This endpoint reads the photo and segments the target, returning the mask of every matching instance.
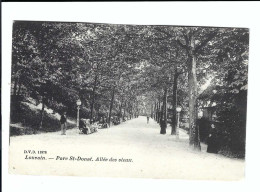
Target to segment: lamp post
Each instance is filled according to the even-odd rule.
[[[177,117],[177,121],[176,134],[177,139],[179,139],[179,121],[181,109],[181,107],[176,107]]]
[[[79,98],[76,103],[77,105],[77,128],[79,128],[79,108],[80,110],[81,101]]]

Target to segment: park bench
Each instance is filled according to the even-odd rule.
[[[98,126],[96,123],[92,124],[90,124],[90,120],[88,119],[82,119],[84,118],[80,119],[79,125],[79,129],[82,133],[87,134],[89,134],[97,132]]]
[[[98,126],[99,129],[107,128],[109,127],[108,124],[108,123],[102,123],[98,124]]]
[[[116,119],[113,121],[114,126],[115,125],[119,125],[120,124],[120,120]]]
[[[113,125],[119,125],[120,123],[120,118],[118,116],[114,116],[116,117],[113,117],[112,121]]]

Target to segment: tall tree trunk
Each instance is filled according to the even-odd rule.
[[[157,104],[155,100],[154,109],[153,119],[156,120],[157,108]]]
[[[156,109],[157,104],[155,100],[154,105],[153,112],[154,110],[153,117],[154,121],[156,118],[156,111],[157,107]]]
[[[167,102],[168,93],[168,89],[166,87],[165,91],[165,95],[164,102],[165,102],[164,109],[164,121],[165,131],[167,127],[167,117],[168,113],[167,108],[167,104],[168,100]]]
[[[154,105],[154,107],[153,112],[154,110],[153,118],[155,121],[156,119],[157,107],[156,109],[157,104],[155,100]]]
[[[160,123],[161,115],[161,104],[160,97],[159,95],[158,106],[158,116],[157,123]]]
[[[155,121],[158,122],[159,112],[159,102],[157,102],[156,105],[156,114]]]
[[[90,118],[92,121],[94,108],[95,100],[95,95],[96,89],[97,85],[96,87],[97,83],[98,75],[95,76],[94,84],[92,92],[92,96],[91,107],[91,111]]]
[[[195,149],[200,150],[201,150],[199,135],[197,123],[197,87],[196,68],[196,56],[192,48],[190,51],[188,65],[188,73],[189,93],[189,130],[190,130],[189,134],[190,138],[189,143],[192,147],[193,145]],[[194,47],[194,40],[195,39],[191,38],[191,48]]]
[[[14,95],[18,94],[17,93],[17,89],[18,79],[16,72],[17,74],[17,70],[18,66],[17,68],[17,62],[13,61],[16,59],[14,59],[14,55],[13,54],[12,61],[14,65],[13,64],[14,68],[13,66],[13,72],[12,73],[14,74],[11,74],[15,76],[14,79],[13,96]]]
[[[125,117],[126,109],[126,105],[127,103],[125,99],[124,105],[123,116],[123,120]]]
[[[184,36],[186,42],[185,45],[178,40],[177,41],[178,44],[185,49],[186,49],[188,56],[188,72],[189,94],[189,127],[190,133],[189,131],[190,140],[189,142],[192,147],[193,145],[195,149],[200,150],[201,150],[199,135],[199,132],[197,124],[197,88],[196,67],[196,53],[197,55],[200,49],[201,49],[219,33],[216,31],[212,32],[208,34],[206,39],[195,46],[194,32],[192,28],[191,30],[187,32]]]
[[[160,134],[166,134],[167,120],[167,95],[168,91],[166,87],[164,90],[163,102],[161,114],[160,126],[161,128]]]
[[[157,115],[158,111],[157,106],[158,105],[156,101],[155,102],[155,115],[154,120],[157,121]]]
[[[153,104],[151,104],[151,106],[150,117],[153,118]]]
[[[45,107],[45,100],[46,100],[45,96],[42,96],[42,107],[40,115],[40,119],[39,130],[41,130],[43,126],[44,111]]]
[[[111,118],[113,106],[114,101],[115,87],[114,85],[112,92],[112,94],[110,104],[109,114],[108,123],[110,127],[111,125]]]
[[[177,116],[176,112],[177,102],[177,85],[178,75],[176,72],[174,76],[173,89],[172,104],[172,114],[171,129],[172,127],[171,131],[171,135],[175,135],[176,133],[176,126],[177,120],[176,122]]]
[[[21,90],[22,82],[21,78],[19,78],[19,82],[17,95],[20,95]]]
[[[100,106],[98,106],[97,108],[96,115],[97,115],[96,118],[97,118],[96,121],[98,119],[99,121],[100,117],[99,114],[100,110]]]
[[[129,115],[130,113],[130,121],[132,118],[132,104],[130,104]]]
[[[123,98],[120,103],[119,116],[121,122],[122,115],[122,111],[123,103]]]
[[[157,123],[159,123],[160,119],[160,112],[161,108],[160,105],[160,101],[159,99],[157,106]]]
[[[18,78],[16,76],[15,78],[14,81],[15,79],[13,90],[13,95],[16,95],[17,93],[17,92]]]

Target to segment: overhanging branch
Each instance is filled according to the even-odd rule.
[[[212,32],[214,33],[209,34],[209,36],[195,48],[195,53],[196,53],[202,48],[210,41],[219,33],[216,32]]]
[[[183,44],[184,43],[181,43],[179,39],[175,41],[181,46],[179,47],[181,47],[186,50],[188,50],[188,46]]]

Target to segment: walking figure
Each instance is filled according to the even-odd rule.
[[[149,116],[147,116],[147,125],[149,122]]]
[[[218,153],[218,144],[217,131],[214,124],[211,124],[210,134],[209,132],[209,134],[207,144],[208,142],[207,152],[210,153]]]
[[[61,126],[61,135],[66,135],[66,125],[67,121],[66,112],[63,112],[63,113],[60,120]]]

